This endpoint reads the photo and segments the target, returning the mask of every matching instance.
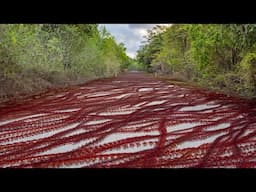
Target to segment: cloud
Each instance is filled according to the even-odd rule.
[[[129,28],[134,29],[148,29],[152,28],[157,24],[128,24]]]
[[[106,27],[107,31],[111,33],[114,37],[118,43],[124,43],[127,49],[126,51],[127,55],[133,58],[135,58],[136,54],[136,52],[139,48],[143,41],[148,29],[152,29],[156,24],[100,24],[100,26],[104,25]]]
[[[145,29],[143,30],[151,29],[157,25],[163,25],[168,26],[171,24],[128,24],[129,28],[134,29]]]

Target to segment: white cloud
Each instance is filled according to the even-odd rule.
[[[132,58],[135,58],[136,54],[135,52],[126,51],[127,55]]]
[[[128,24],[129,26],[129,28],[134,29],[143,29],[148,28],[146,29],[152,28],[157,24]]]
[[[135,27],[134,32],[139,34],[139,35],[143,37],[144,36],[147,34],[147,29],[140,28],[136,28]]]
[[[136,55],[136,52],[144,39],[144,37],[147,33],[148,28],[149,29],[151,29],[156,25],[160,25],[158,24],[101,24],[100,26],[104,25],[106,27],[107,31],[111,33],[115,38],[118,43],[119,43],[123,42],[125,45],[127,49],[126,51],[128,56],[132,57],[133,59]],[[159,24],[162,25],[171,25],[169,24]]]

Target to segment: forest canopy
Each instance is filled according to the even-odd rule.
[[[96,24],[0,24],[0,82],[2,86],[0,86],[0,94],[7,94],[13,90],[23,90],[27,89],[31,91],[35,90],[41,86],[43,89],[57,85],[64,84],[76,80],[83,79],[81,80],[115,76],[129,66],[131,60],[126,54],[126,49],[123,43],[117,43],[114,38],[104,27],[100,27]]]
[[[237,94],[241,96],[250,97],[256,96],[256,24],[174,24],[168,27],[158,26],[148,31],[147,40],[145,44],[140,48],[137,54],[137,59],[144,67],[148,71],[167,75],[181,80],[195,82],[201,86],[218,90],[227,90],[228,92]]]

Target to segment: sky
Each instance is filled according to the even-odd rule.
[[[130,58],[135,58],[136,54],[136,52],[139,48],[142,43],[145,39],[146,38],[142,38],[147,34],[147,30],[150,29],[159,24],[104,24],[100,24],[100,26],[105,26],[108,32],[110,32],[113,37],[114,35],[115,40],[119,43],[124,43],[126,48],[127,48],[126,52],[128,56],[132,57]],[[169,24],[161,24],[160,25],[171,25]]]

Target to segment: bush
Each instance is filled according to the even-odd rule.
[[[54,86],[58,82],[61,86],[64,82],[81,79],[90,79],[103,77],[116,76],[121,70],[129,65],[130,59],[125,53],[125,49],[123,44],[117,44],[112,36],[104,28],[99,30],[98,25],[94,24],[60,25],[62,24],[0,24],[0,78],[7,79],[12,79],[16,83],[20,84],[25,83],[30,84],[28,78],[36,80],[37,77],[44,81],[51,82]],[[5,86],[3,83],[1,86]]]

